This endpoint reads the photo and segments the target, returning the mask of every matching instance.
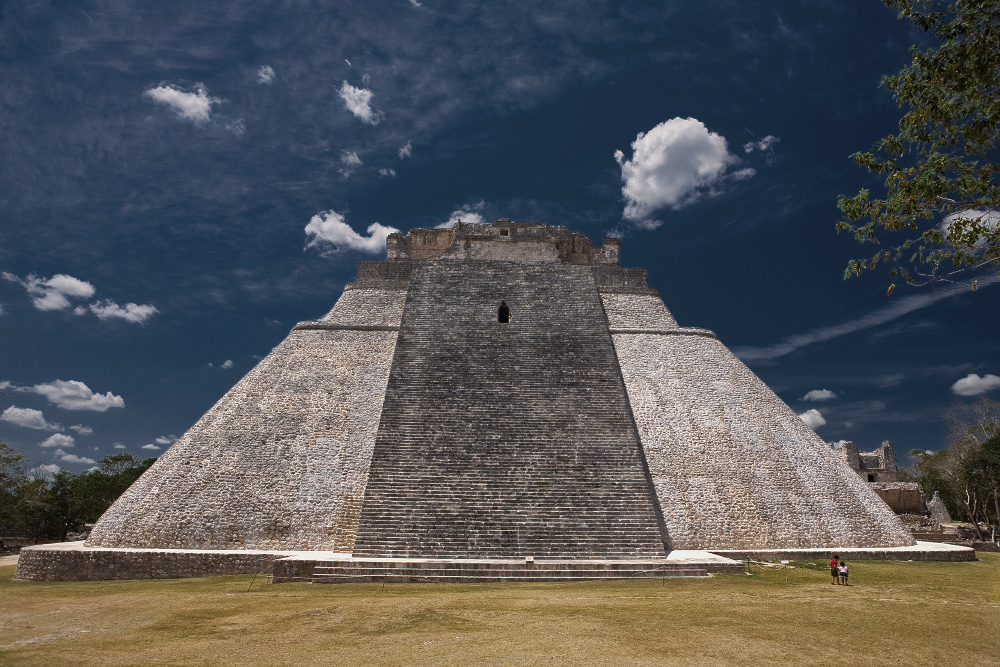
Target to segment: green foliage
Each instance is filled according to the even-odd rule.
[[[946,6],[941,0],[883,0],[884,4],[934,38],[935,48],[912,47],[912,62],[895,75],[883,77],[881,85],[893,93],[898,106],[906,111],[899,123],[899,133],[881,139],[870,151],[854,153],[851,158],[861,167],[884,178],[885,199],[872,199],[865,188],[853,197],[841,197],[837,203],[844,217],[837,225],[837,230],[851,233],[860,243],[872,243],[880,248],[872,256],[849,261],[844,278],[887,264],[890,278],[917,285],[940,280],[971,279],[972,290],[982,278],[993,282],[992,273],[1000,273],[1000,194],[997,146],[1000,134],[1000,7],[994,0],[958,0]]]
[[[56,539],[65,540],[68,534],[79,529],[86,523],[95,522],[133,482],[155,462],[155,457],[141,460],[127,453],[104,457],[98,463],[97,469],[79,475],[62,469],[49,480],[30,477],[25,456],[0,441],[0,534],[41,539]]]
[[[1000,446],[1000,403],[982,397],[971,404],[956,403],[942,416],[950,430],[947,450],[936,452],[911,451],[909,455],[915,462],[909,472],[910,476],[917,481],[929,499],[938,490],[954,519],[963,518],[971,523],[979,535],[979,539],[997,541],[1000,537]]]
[[[18,506],[24,486],[29,480],[27,473],[27,460],[22,452],[11,447],[5,442],[0,439],[0,535],[8,534],[17,529]]]

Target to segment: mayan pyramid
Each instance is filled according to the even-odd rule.
[[[620,268],[615,238],[596,249],[587,237],[558,226],[504,220],[390,235],[386,261],[360,261],[357,276],[323,320],[301,323],[179,440],[114,504],[95,526],[86,546],[186,549],[328,550],[368,557],[482,558],[531,557],[630,559],[661,557],[672,549],[764,549],[818,547],[889,547],[915,544],[899,520],[851,469],[708,330],[679,327],[641,270]],[[509,306],[510,322],[497,321],[501,301]]]

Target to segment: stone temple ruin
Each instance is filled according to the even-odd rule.
[[[386,261],[360,261],[357,276],[323,320],[301,323],[151,467],[101,518],[84,545],[23,551],[18,573],[21,578],[119,578],[269,570],[273,562],[276,580],[312,575],[362,578],[377,564],[434,563],[439,572],[478,572],[481,578],[596,576],[611,569],[619,576],[660,576],[672,555],[696,549],[726,554],[808,548],[881,549],[914,545],[911,534],[871,488],[708,330],[678,326],[642,270],[619,267],[619,240],[607,238],[601,248],[566,227],[502,220],[492,224],[459,224],[451,229],[417,229],[388,237]],[[498,321],[502,301],[509,309],[509,322]]]
[[[866,481],[875,493],[897,514],[928,514],[928,505],[925,495],[918,484],[914,482],[898,482],[898,472],[894,444],[888,440],[883,442],[879,448],[870,452],[860,452],[856,444],[850,441],[844,442],[837,450],[847,465]]]

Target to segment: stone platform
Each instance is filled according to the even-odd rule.
[[[105,548],[86,547],[82,541],[26,547],[20,553],[15,579],[47,581],[177,578],[205,576],[272,573],[275,582],[296,581],[327,583],[373,581],[469,583],[511,581],[556,581],[708,576],[712,572],[743,572],[742,560],[825,560],[835,553],[845,560],[929,561],[975,561],[974,549],[942,543],[918,542],[915,546],[877,549],[854,549],[848,548],[730,551],[672,550],[666,558],[642,559],[437,559],[406,558],[354,558],[350,554],[323,551],[204,550]]]
[[[312,555],[299,555],[275,561],[273,573],[275,583],[298,581],[317,583],[344,583],[369,581],[427,583],[463,583],[567,581],[677,577],[706,577],[715,572],[743,573],[744,567],[741,562],[702,551],[673,551],[665,558],[641,559],[436,559],[414,558],[362,558],[342,557],[319,559]]]
[[[859,560],[911,561],[942,561],[959,562],[976,560],[975,550],[969,547],[936,542],[917,541],[915,545],[889,548],[849,548],[750,550],[715,550],[713,553],[733,559],[744,561],[748,558],[765,561],[830,559],[835,553],[844,561]]]

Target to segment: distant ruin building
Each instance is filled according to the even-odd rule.
[[[883,482],[887,483],[896,482],[898,471],[893,443],[887,440],[883,442],[880,448],[869,452],[859,452],[857,445],[853,442],[848,441],[842,444],[838,451],[845,462],[856,472],[868,482]]]
[[[655,289],[648,288],[646,270],[619,267],[619,239],[606,239],[601,248],[565,227],[505,220],[490,224],[459,224],[450,229],[418,229],[388,236],[386,261],[359,261],[357,281],[348,285],[327,317],[300,324],[155,463],[99,520],[86,543],[88,548],[331,551],[360,558],[534,559],[662,559],[673,549],[883,548],[915,544],[909,532],[877,493],[708,330],[678,326]],[[873,473],[889,475],[891,456]]]
[[[850,441],[846,442],[837,450],[843,459],[861,478],[866,480],[874,491],[898,514],[926,514],[928,510],[925,494],[916,482],[898,482],[898,470],[893,442],[887,440],[882,443],[879,449],[868,452],[859,452],[857,445]]]

